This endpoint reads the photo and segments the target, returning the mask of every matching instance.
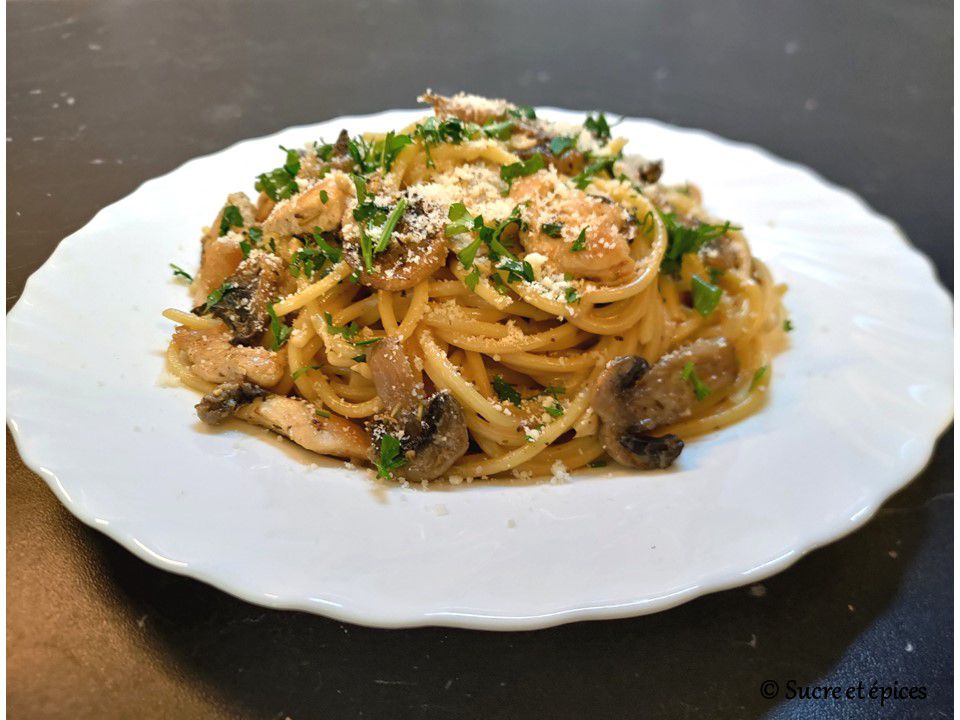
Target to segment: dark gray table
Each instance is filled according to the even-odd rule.
[[[531,102],[649,116],[760,144],[861,193],[876,209],[898,220],[915,243],[935,259],[942,280],[952,288],[952,9],[949,2],[674,2],[499,0],[492,2],[117,2],[8,3],[8,307],[59,240],[141,182],[236,140],[337,115],[408,105],[426,85],[444,92],[461,88]],[[492,634],[438,629],[379,631],[250,606],[201,584],[152,569],[70,516],[8,446],[8,701],[17,718],[232,717],[278,718],[403,717],[553,718],[948,717],[952,703],[953,432],[942,438],[930,467],[858,533],[815,553],[757,588],[721,592],[659,615],[623,621],[583,624],[527,634]],[[759,692],[765,679],[803,684],[926,686],[927,700],[769,702]]]

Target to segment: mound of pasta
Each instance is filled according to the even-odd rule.
[[[257,200],[231,193],[202,237],[201,263],[195,278],[175,265],[174,273],[191,281],[192,312],[168,309],[164,315],[178,324],[167,352],[168,367],[187,385],[205,394],[196,409],[201,421],[216,425],[234,417],[268,429],[318,454],[371,465],[380,477],[408,481],[448,480],[454,483],[497,476],[562,476],[576,468],[614,462],[641,469],[664,469],[676,461],[689,437],[731,424],[760,408],[770,383],[769,361],[789,328],[778,287],[764,264],[754,257],[739,227],[706,215],[697,187],[661,185],[662,163],[627,154],[604,114],[589,115],[581,127],[542,119],[529,107],[463,94],[447,97],[427,93],[420,100],[433,106],[433,114],[402,130],[352,137],[345,129],[331,145],[321,140],[284,152],[284,164],[256,177]]]

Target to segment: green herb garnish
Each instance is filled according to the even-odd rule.
[[[270,329],[273,340],[270,349],[275,351],[280,349],[288,340],[292,332],[292,328],[282,323],[276,313],[273,304],[269,304],[267,307],[268,314],[271,320],[270,325]]]
[[[589,115],[583,124],[586,129],[600,141],[608,141],[611,137],[611,130],[604,113],[600,112],[595,119],[592,115]]]
[[[574,242],[571,248],[571,252],[577,252],[581,251],[585,248],[586,242],[586,232],[589,227],[584,227],[580,232],[578,236]]]
[[[609,177],[613,177],[613,165],[619,156],[595,156],[592,161],[586,166],[582,172],[573,178],[576,187],[581,190],[586,188],[595,176],[605,172]]]
[[[384,252],[389,244],[390,238],[393,233],[396,226],[407,207],[408,203],[406,198],[400,198],[397,204],[389,214],[384,225],[378,242],[373,251],[375,254]]]
[[[575,288],[571,287],[567,287],[564,294],[565,296],[565,300],[567,304],[573,304],[579,301],[579,296]]]
[[[682,379],[688,381],[692,384],[697,400],[701,401],[711,394],[710,388],[701,381],[695,371],[694,364],[691,362],[685,365],[681,374]]]
[[[559,156],[571,148],[576,148],[577,142],[577,138],[573,136],[558,136],[551,139],[550,144],[551,153],[556,156]]]
[[[544,168],[546,165],[545,159],[541,153],[536,153],[526,161],[522,161],[503,166],[501,166],[500,173],[501,179],[506,182],[509,187],[516,178],[531,175]]]
[[[683,254],[696,253],[707,243],[725,235],[728,231],[740,229],[727,222],[722,225],[714,225],[707,223],[700,223],[692,228],[681,223],[675,213],[662,213],[661,216],[666,227],[668,238],[668,246],[661,264],[661,271],[674,276],[678,275],[681,267]]]
[[[480,279],[479,268],[474,267],[463,279],[464,284],[472,291],[475,291]]]
[[[484,124],[482,129],[485,135],[490,138],[504,141],[510,138],[515,126],[514,122],[510,120],[501,121],[499,122],[491,120]]]
[[[231,227],[243,227],[244,221],[238,206],[232,205],[226,205],[222,211],[219,229],[219,236],[225,235],[229,232]]]
[[[407,460],[401,456],[401,445],[399,440],[390,434],[383,434],[380,439],[379,457],[374,462],[377,469],[377,477],[382,478],[389,479],[393,477],[394,471],[407,464]]]
[[[280,146],[286,153],[286,159],[283,166],[258,176],[255,185],[255,189],[266,193],[272,200],[277,201],[288,198],[300,190],[295,178],[300,168],[300,157],[298,152]]]
[[[331,335],[340,335],[345,339],[349,340],[358,334],[360,329],[356,321],[351,321],[347,326],[338,326],[333,323],[332,315],[328,312],[323,313],[327,329]]]
[[[239,246],[245,259],[248,258],[251,250],[251,244],[247,240],[243,240],[239,242]]]
[[[788,319],[783,322],[783,330],[786,332],[790,332],[794,330],[794,326],[791,320]]]
[[[313,365],[308,366],[304,366],[297,369],[292,373],[292,379],[295,381],[301,376],[308,371],[320,370],[322,366]]]
[[[508,282],[518,282],[522,280],[529,282],[533,282],[535,278],[533,268],[529,262],[515,259],[506,258],[501,260],[500,264],[496,266],[499,269],[508,271]]]
[[[552,405],[545,408],[546,412],[552,417],[556,418],[562,416],[564,413],[564,407],[557,402]]]
[[[211,309],[221,301],[224,295],[235,287],[232,283],[225,281],[222,285],[208,294],[206,302],[201,312],[201,316],[209,313]]]
[[[193,282],[193,277],[179,266],[173,263],[169,263],[169,267],[173,269],[173,275],[176,277],[182,277],[189,282]]]
[[[495,376],[492,384],[494,390],[501,401],[508,401],[519,407],[522,402],[522,398],[520,394],[514,386],[504,380],[501,375]]]
[[[541,225],[541,232],[546,235],[552,238],[560,238],[563,225],[563,223],[547,223]]]
[[[705,281],[698,275],[693,275],[691,283],[691,289],[694,309],[703,317],[709,316],[717,307],[723,293],[722,289]]]
[[[749,390],[752,391],[756,389],[760,384],[767,372],[768,366],[764,365],[766,366],[762,366],[756,370],[752,378]]]

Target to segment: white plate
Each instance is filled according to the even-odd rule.
[[[952,305],[925,258],[907,244],[899,230],[849,192],[829,185],[810,171],[748,146],[646,120],[627,120],[617,127],[634,152],[666,159],[667,181],[693,180],[702,186],[708,210],[743,225],[755,251],[790,288],[786,301],[796,327],[790,349],[775,360],[771,400],[763,411],[737,426],[689,443],[675,470],[659,473],[595,472],[563,485],[465,485],[452,490],[382,489],[336,462],[314,459],[284,442],[238,428],[209,432],[195,420],[192,391],[163,385],[163,354],[172,326],[159,315],[163,307],[188,305],[186,289],[171,278],[167,262],[196,267],[199,233],[229,191],[251,188],[254,174],[280,163],[278,144],[293,146],[348,128],[353,132],[401,127],[423,112],[395,111],[290,129],[189,162],[98,213],[88,225],[65,240],[33,276],[8,319],[8,421],[26,463],[43,477],[73,514],[158,567],[197,578],[257,604],[310,611],[347,621],[383,627],[442,625],[503,630],[536,628],[577,620],[630,616],[662,610],[705,593],[758,580],[786,567],[807,551],[855,529],[923,467],[952,413]],[[543,115],[579,122],[583,115],[544,109]]]

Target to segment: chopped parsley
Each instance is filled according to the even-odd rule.
[[[722,289],[705,281],[698,274],[692,277],[691,285],[693,304],[694,309],[702,316],[706,317],[715,311],[719,303],[723,293]]]
[[[512,120],[498,121],[491,120],[484,124],[482,128],[485,135],[489,138],[504,141],[509,139],[513,132],[515,125]]]
[[[400,441],[395,437],[389,434],[383,434],[380,439],[379,457],[373,461],[377,469],[377,478],[389,479],[393,477],[394,471],[407,464],[406,458],[402,458]]]
[[[475,267],[462,279],[464,283],[471,291],[475,291],[480,279],[479,268]]]
[[[496,266],[499,269],[508,271],[508,282],[518,282],[522,280],[529,282],[533,282],[535,278],[533,268],[529,262],[516,259],[506,258],[501,260],[500,264]]]
[[[791,320],[790,319],[786,319],[783,324],[783,330],[786,332],[790,332],[794,330],[794,327]]]
[[[371,345],[379,341],[382,338],[372,338],[358,341],[351,341],[351,344],[358,347]]]
[[[496,374],[492,384],[494,390],[501,401],[508,401],[519,407],[522,402],[522,398],[520,394],[514,386],[504,380],[502,376]]]
[[[492,273],[489,277],[489,279],[498,293],[505,296],[509,294],[509,288],[501,276],[497,273]]]
[[[359,363],[366,362],[366,355],[364,354],[359,354],[350,358],[354,361]]]
[[[716,284],[721,276],[722,277],[725,273],[724,269],[718,267],[710,266],[707,268],[711,283]]]
[[[413,143],[413,139],[409,135],[399,134],[399,135],[390,130],[382,141],[378,141],[374,143],[373,152],[374,156],[379,155],[379,164],[384,173],[389,172],[398,154],[404,147]]]
[[[546,166],[546,161],[541,153],[536,153],[527,160],[501,166],[500,173],[501,179],[506,182],[509,187],[516,178],[532,175]]]
[[[519,105],[508,111],[508,114],[519,119],[536,119],[536,113],[532,106],[526,105]]]
[[[294,277],[298,277],[302,274],[308,278],[312,278],[324,265],[327,260],[332,264],[339,263],[342,257],[342,250],[330,244],[325,238],[319,228],[315,228],[315,232],[310,236],[302,237],[305,247],[293,253],[289,265],[289,272]]]
[[[327,204],[329,200],[329,196],[326,190],[321,189],[319,195],[322,204]]]
[[[594,177],[602,173],[606,173],[609,177],[613,177],[613,165],[619,156],[595,156],[589,164],[584,168],[582,172],[573,178],[576,187],[581,190],[586,188],[592,181]]]
[[[360,329],[356,321],[351,321],[347,326],[338,326],[333,323],[332,316],[328,311],[323,313],[327,329],[331,335],[340,335],[345,339],[349,340],[358,334]]]
[[[246,240],[239,241],[239,246],[245,259],[248,258],[251,250],[251,246],[250,242]]]
[[[313,365],[308,366],[304,366],[297,369],[292,373],[292,379],[295,381],[305,373],[308,371],[316,370],[320,370],[322,366]]]
[[[702,382],[696,373],[693,362],[689,362],[684,367],[681,373],[681,378],[690,382],[693,387],[697,400],[701,401],[711,394],[710,388]]]
[[[569,304],[573,304],[579,302],[579,295],[574,287],[567,287],[564,294],[566,303]]]
[[[371,223],[377,226],[383,225],[387,220],[386,210],[377,205],[367,190],[366,181],[361,175],[351,175],[356,189],[357,205],[352,214],[357,223],[360,239],[360,247],[364,265],[368,273],[373,273],[373,261],[374,249],[373,240],[367,232],[367,225]]]
[[[674,276],[678,275],[681,267],[683,254],[696,253],[707,243],[723,236],[729,231],[738,229],[728,221],[721,225],[715,225],[707,223],[700,223],[692,228],[688,227],[680,222],[675,213],[662,213],[661,216],[666,227],[668,238],[668,246],[661,263],[661,271]]]
[[[426,155],[426,163],[429,168],[434,166],[430,151],[431,147],[444,143],[460,144],[465,140],[476,134],[476,126],[470,127],[458,118],[451,118],[441,121],[434,117],[430,117],[423,123],[416,126],[414,136],[422,142]]]
[[[277,201],[288,198],[299,191],[299,187],[295,179],[300,167],[300,157],[298,152],[280,146],[286,153],[286,159],[283,166],[258,176],[255,185],[256,190],[266,193],[271,200]]]
[[[550,144],[550,150],[553,155],[559,156],[571,148],[575,149],[577,144],[577,138],[573,136],[558,136],[551,139]]]
[[[564,413],[564,408],[559,402],[555,402],[555,403],[549,406],[545,407],[546,412],[552,417],[556,418],[562,416]]]
[[[578,236],[574,242],[571,248],[571,252],[577,252],[581,251],[585,248],[586,242],[586,232],[589,228],[585,226],[580,232]]]
[[[541,225],[541,232],[546,235],[552,238],[560,238],[563,225],[563,223],[546,223]]]
[[[332,414],[327,411],[320,409],[315,409],[315,415],[321,418],[330,418]]]
[[[601,141],[608,141],[611,137],[611,132],[610,127],[604,113],[600,112],[595,119],[592,115],[589,115],[583,124],[584,128],[588,130],[594,137]]]
[[[563,395],[566,391],[564,387],[560,386],[547,386],[541,391],[540,395],[547,395],[557,399],[559,395]]]
[[[384,252],[389,244],[390,238],[394,231],[396,226],[406,209],[408,204],[407,199],[402,197],[387,217],[378,242],[372,251],[376,254]]]
[[[752,378],[749,390],[752,391],[756,389],[759,386],[767,372],[768,366],[764,365],[766,366],[762,366],[756,370]]]
[[[292,332],[292,328],[282,323],[275,312],[273,304],[269,304],[267,307],[268,314],[271,320],[270,325],[270,329],[273,340],[270,349],[275,351],[280,349],[288,340]]]
[[[238,207],[232,204],[224,207],[221,215],[221,219],[219,229],[219,236],[225,235],[229,232],[231,227],[242,227],[244,223],[242,215]]]
[[[173,263],[169,263],[169,267],[172,269],[174,277],[180,277],[184,278],[188,282],[193,282],[193,277],[179,266]]]
[[[235,287],[232,283],[225,281],[222,285],[207,295],[207,300],[200,313],[202,315],[209,313],[211,309],[221,301],[224,295]]]

